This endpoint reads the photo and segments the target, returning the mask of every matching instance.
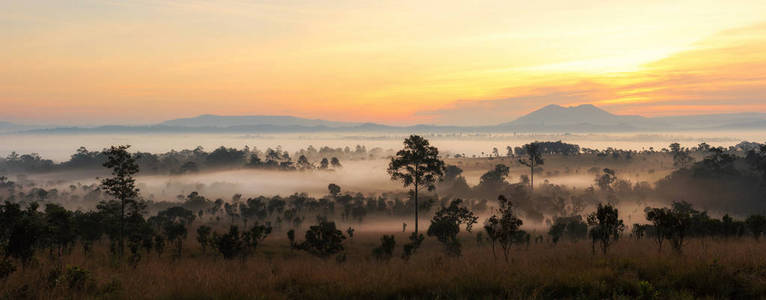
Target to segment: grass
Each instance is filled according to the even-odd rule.
[[[305,253],[289,250],[286,238],[272,236],[244,263],[239,260],[228,261],[210,253],[203,255],[191,236],[186,243],[184,256],[173,261],[167,252],[162,259],[155,254],[145,256],[135,268],[115,262],[108,254],[105,245],[100,245],[92,256],[86,258],[77,248],[72,254],[53,259],[45,253],[39,254],[35,265],[19,270],[4,281],[0,281],[0,294],[3,299],[60,299],[64,298],[147,299],[311,299],[344,298],[385,299],[408,298],[488,299],[503,298],[531,299],[676,298],[763,298],[766,292],[766,244],[749,239],[715,240],[689,240],[683,255],[675,255],[669,249],[659,254],[655,244],[648,240],[623,239],[611,248],[609,255],[591,255],[590,242],[561,243],[555,247],[549,243],[533,244],[528,249],[522,246],[512,249],[512,260],[507,263],[500,257],[493,259],[489,244],[478,246],[470,235],[464,235],[464,256],[457,258],[445,256],[439,243],[429,238],[410,261],[404,261],[398,258],[407,235],[397,232],[397,256],[388,262],[377,262],[371,256],[372,248],[379,244],[380,233],[358,233],[353,241],[346,241],[347,262],[338,264],[335,259],[321,260]],[[51,276],[52,270],[66,270],[68,266],[77,266],[88,271],[87,280],[80,286],[71,287],[66,276]]]

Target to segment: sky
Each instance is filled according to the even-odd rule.
[[[422,123],[466,125],[482,125],[506,122],[548,104],[573,105],[591,103],[613,113],[656,116],[766,111],[766,1],[651,1],[443,1],[323,1],[71,0],[0,0],[0,120],[28,124],[142,124],[202,114],[239,115],[285,115],[343,121],[372,122],[400,125]]]

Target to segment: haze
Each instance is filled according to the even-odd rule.
[[[611,112],[651,116],[730,112],[765,111],[766,45],[766,1],[550,1],[542,4],[525,1],[385,1],[316,2],[308,1],[66,1],[32,0],[28,1],[0,1],[0,105],[0,120],[34,124],[98,125],[103,124],[142,124],[201,114],[282,114],[334,120],[404,124],[425,123],[479,125],[511,120],[544,104],[596,104]]]

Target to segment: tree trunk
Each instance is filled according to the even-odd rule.
[[[532,162],[530,167],[531,171],[530,172],[530,189],[533,194],[534,190],[534,162]]]
[[[415,233],[418,234],[418,212],[419,208],[418,201],[418,184],[416,179],[415,190],[414,198],[415,202]]]
[[[120,227],[120,233],[119,248],[118,253],[119,251],[119,257],[122,258],[124,254],[124,228],[125,208],[125,204],[126,200],[125,199],[121,199],[121,206]]]

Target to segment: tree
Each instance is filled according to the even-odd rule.
[[[197,240],[199,243],[202,249],[203,253],[205,253],[208,245],[210,242],[210,236],[212,229],[207,226],[203,225],[199,227],[198,227],[196,233],[197,231]]]
[[[101,239],[104,231],[102,226],[103,218],[102,214],[95,211],[90,211],[84,213],[77,211],[74,215],[74,221],[77,234],[80,238],[84,253],[89,254],[92,247],[93,243]]]
[[[673,157],[674,167],[678,169],[685,169],[693,162],[693,158],[689,154],[688,152],[681,148],[680,144],[676,143],[672,143],[669,147],[672,153],[673,153]]]
[[[119,247],[118,252],[121,257],[124,253],[125,225],[126,218],[135,215],[140,215],[144,207],[140,200],[139,190],[136,186],[133,176],[139,172],[139,168],[136,162],[136,156],[131,154],[127,151],[130,145],[124,145],[120,146],[114,146],[103,152],[107,157],[107,161],[102,166],[112,169],[112,177],[103,179],[99,188],[119,201],[120,210],[119,221]],[[126,207],[128,210],[126,216]]]
[[[658,251],[660,251],[664,240],[669,240],[673,248],[677,253],[681,253],[684,240],[691,226],[691,223],[695,216],[700,213],[692,209],[690,204],[683,202],[674,202],[671,208],[646,208],[645,211],[647,220],[653,223],[655,231],[655,240],[658,245]]]
[[[373,256],[379,261],[388,261],[393,255],[393,251],[396,245],[395,240],[393,235],[383,235],[381,238],[381,245],[373,249]]]
[[[618,210],[609,204],[605,205],[599,203],[597,211],[588,216],[588,223],[591,227],[590,234],[593,244],[592,250],[595,254],[595,246],[597,242],[601,242],[601,247],[603,254],[607,253],[608,248],[613,242],[617,240],[624,229],[623,221],[619,217]]]
[[[763,233],[766,229],[766,218],[762,215],[750,215],[745,221],[746,226],[755,239],[759,241],[759,238]]]
[[[317,225],[311,226],[305,234],[305,240],[301,243],[296,245],[296,249],[304,250],[319,257],[326,258],[332,255],[340,252],[344,250],[342,243],[346,238],[341,231],[337,229],[335,223],[327,221],[324,219],[320,218]]]
[[[336,199],[341,192],[341,187],[333,183],[330,183],[328,186],[328,192]]]
[[[45,211],[45,233],[47,242],[53,251],[54,247],[58,256],[63,255],[64,250],[69,248],[69,245],[74,243],[76,237],[74,227],[72,213],[61,206],[56,204],[46,204]]]
[[[242,241],[238,226],[234,225],[231,225],[228,233],[221,235],[213,234],[213,242],[217,250],[222,254],[225,259],[233,259],[239,255],[244,251],[244,241]]]
[[[241,233],[237,225],[230,226],[229,232],[219,236],[218,234],[214,233],[212,238],[213,244],[218,251],[222,254],[225,259],[232,259],[239,257],[243,263],[248,256],[255,251],[260,242],[266,238],[271,233],[272,229],[270,226],[262,225],[256,223],[251,229]]]
[[[6,201],[4,205],[0,206],[0,246],[5,258],[10,257],[17,259],[25,266],[32,260],[35,252],[35,247],[40,241],[44,231],[42,222],[37,211],[38,205],[33,201],[26,210],[21,210],[19,204]]]
[[[504,196],[501,195],[497,198],[500,205],[498,209],[499,215],[492,215],[486,222],[485,229],[493,243],[493,255],[494,253],[494,241],[499,241],[503,251],[506,262],[508,261],[508,255],[515,236],[523,222],[513,214],[512,203]]]
[[[405,187],[413,186],[415,213],[415,233],[418,234],[418,213],[419,205],[418,201],[419,189],[424,187],[431,191],[435,188],[435,184],[444,174],[445,168],[445,164],[439,157],[439,152],[436,147],[430,146],[429,141],[417,135],[412,135],[404,140],[404,148],[398,151],[395,156],[391,158],[388,170],[392,180],[401,181]]]
[[[423,234],[417,234],[413,232],[410,236],[409,239],[409,243],[403,245],[403,250],[402,259],[407,260],[415,253],[420,246],[424,240],[424,238]]]
[[[325,170],[329,168],[329,160],[326,158],[322,158],[322,161],[321,159],[319,169]]]
[[[176,206],[159,212],[156,216],[150,218],[150,223],[153,223],[163,231],[169,242],[176,244],[176,257],[180,257],[182,253],[183,243],[188,234],[187,227],[194,221],[195,217],[193,212],[182,207]]]
[[[332,157],[330,163],[331,164],[333,168],[341,168],[342,166],[339,159],[336,157]]]
[[[543,165],[544,163],[540,149],[540,146],[538,142],[535,142],[524,145],[525,154],[526,158],[518,158],[518,162],[530,168],[530,189],[533,193],[534,189],[534,176],[535,168],[539,165]]]
[[[311,164],[305,155],[300,155],[298,160],[296,164],[297,167],[302,170],[309,170],[314,168],[313,164]]]
[[[601,190],[604,191],[612,191],[612,184],[617,180],[616,173],[614,170],[608,168],[604,168],[602,174],[595,179],[596,183]]]
[[[487,172],[480,177],[480,182],[476,189],[482,194],[491,194],[494,196],[498,190],[501,190],[507,183],[505,179],[508,177],[510,169],[505,165],[501,164],[497,164],[494,169]]]
[[[435,214],[427,231],[427,235],[436,237],[445,247],[446,252],[451,255],[457,256],[461,256],[461,245],[457,237],[461,225],[465,225],[466,231],[471,232],[472,225],[476,223],[478,218],[469,210],[465,207],[461,206],[463,200],[457,199],[451,202],[449,206],[443,207]]]

